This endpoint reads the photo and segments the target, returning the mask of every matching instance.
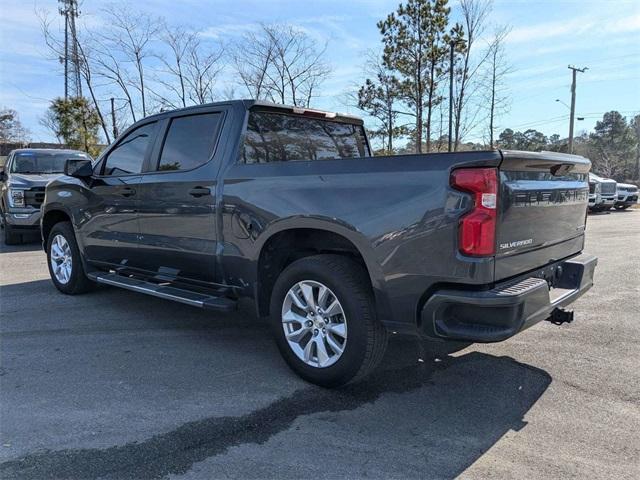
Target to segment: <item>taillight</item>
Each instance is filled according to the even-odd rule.
[[[481,256],[495,255],[495,247],[497,216],[498,184],[497,168],[464,168],[455,170],[451,173],[451,186],[459,190],[474,194],[474,208],[461,218],[459,228],[459,249],[464,255]]]

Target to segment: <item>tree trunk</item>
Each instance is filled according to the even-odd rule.
[[[107,144],[110,144],[111,142],[107,127],[102,113],[99,106],[92,87],[90,82],[86,82],[97,114],[100,120],[101,125],[104,133]]]
[[[493,148],[494,144],[494,125],[495,105],[496,83],[496,66],[494,61],[492,72],[492,88],[491,92],[490,115],[489,121],[490,139],[490,147]]]
[[[431,130],[432,116],[434,93],[434,86],[435,64],[433,58],[431,62],[429,85],[428,103],[427,108],[426,139],[426,151],[429,152],[431,151]]]
[[[144,89],[143,68],[140,57],[137,60],[138,71],[140,83],[141,99],[142,107],[142,111],[143,117],[146,117],[146,110],[145,93]]]
[[[416,144],[415,149],[417,154],[422,153],[422,140],[423,118],[423,110],[421,105],[418,105],[416,113],[417,113],[416,118],[416,129],[415,138]]]

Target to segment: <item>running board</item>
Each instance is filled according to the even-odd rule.
[[[186,304],[202,308],[227,312],[235,310],[237,303],[235,300],[223,297],[215,296],[169,286],[157,284],[113,273],[89,273],[88,277],[92,280],[98,283],[114,286],[141,293]]]

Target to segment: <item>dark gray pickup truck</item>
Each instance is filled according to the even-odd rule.
[[[361,119],[349,116],[253,101],[231,101],[162,113],[135,123],[95,161],[68,160],[64,176],[47,185],[41,229],[53,284],[65,294],[77,294],[99,282],[211,310],[230,311],[243,296],[254,299],[258,315],[269,317],[278,346],[288,365],[306,380],[325,386],[336,386],[364,376],[383,358],[389,332],[417,335],[440,341],[493,342],[504,340],[542,320],[570,321],[572,312],[562,309],[591,287],[597,258],[583,253],[590,162],[585,158],[560,154],[499,151],[372,157]]]

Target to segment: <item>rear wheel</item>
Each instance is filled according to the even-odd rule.
[[[271,298],[271,325],[280,351],[288,365],[305,380],[326,387],[334,387],[362,378],[372,371],[382,358],[387,345],[387,331],[376,318],[375,305],[367,273],[361,266],[348,258],[337,255],[318,255],[301,259],[288,266],[277,279]]]
[[[95,284],[86,276],[72,226],[70,222],[61,222],[54,225],[49,234],[47,242],[47,262],[51,278],[57,289],[63,293],[68,294],[78,294],[83,293],[91,289]]]
[[[630,206],[628,205],[616,205],[615,208],[617,210],[624,210],[628,208]]]

